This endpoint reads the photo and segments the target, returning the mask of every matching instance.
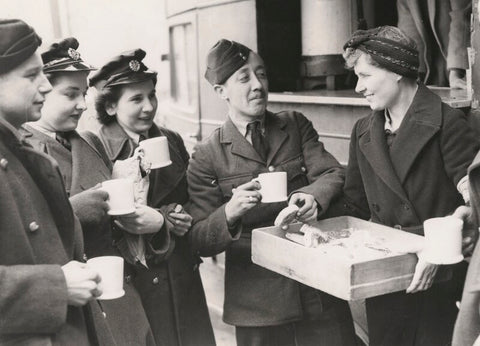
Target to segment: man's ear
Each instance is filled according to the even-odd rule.
[[[107,102],[105,106],[105,109],[108,115],[111,116],[115,116],[117,112],[117,104],[112,102]]]
[[[224,85],[216,84],[212,87],[214,87],[214,91],[224,100],[228,100],[228,99]]]

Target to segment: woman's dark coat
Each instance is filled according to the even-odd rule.
[[[198,270],[200,259],[193,255],[186,236],[180,238],[170,233],[169,235],[163,226],[159,233],[159,238],[153,237],[151,249],[155,249],[147,259],[148,269],[140,265],[130,267],[129,279],[132,280],[140,295],[158,345],[180,345],[184,346],[207,345],[214,345],[215,341],[209,316],[202,284]],[[185,205],[188,200],[186,173],[189,156],[179,135],[164,128],[159,128],[153,124],[148,133],[148,137],[167,136],[172,164],[170,166],[150,171],[150,183],[147,203],[149,207],[158,208],[173,203]],[[135,149],[135,145],[116,121],[101,127],[99,135],[112,162],[130,157]]]

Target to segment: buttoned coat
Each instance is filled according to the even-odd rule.
[[[153,237],[151,251],[148,261],[149,270],[142,266],[129,266],[131,279],[139,292],[153,331],[157,345],[180,345],[184,346],[207,345],[214,345],[215,341],[198,268],[200,259],[192,253],[188,240],[188,236],[180,237],[169,233],[162,227],[159,238]],[[179,135],[172,131],[152,125],[148,133],[148,138],[166,136],[168,140],[171,165],[163,168],[152,170],[150,174],[150,183],[147,201],[148,206],[158,208],[173,203],[185,205],[188,201],[186,174],[189,156]],[[99,136],[111,161],[128,158],[132,155],[136,146],[116,121],[101,127]]]
[[[70,165],[72,173],[70,186],[65,186],[71,197],[72,196],[91,188],[102,182],[111,178],[111,169],[110,162],[100,141],[90,133],[83,135],[88,136],[86,140],[75,131],[69,132],[69,140],[71,147],[70,152],[54,139],[28,125],[24,125],[23,135],[26,140],[36,149],[49,155],[58,161],[63,159],[64,155],[57,155],[61,151],[65,151],[69,159],[59,165]],[[151,329],[137,291],[130,282],[124,282],[125,295],[118,299],[102,301],[102,308],[106,315],[107,326],[102,322],[103,316],[96,316],[98,338],[101,345],[155,345]],[[119,252],[112,243],[113,239],[111,228],[111,220],[106,220],[105,224],[95,224],[83,225],[82,229],[84,237],[85,251],[88,258],[113,255],[120,256]]]
[[[197,146],[190,162],[188,173],[189,190],[191,202],[190,210],[195,222],[190,233],[194,250],[203,256],[211,256],[226,250],[224,321],[235,326],[269,326],[302,320],[304,312],[301,304],[299,283],[253,264],[251,260],[251,232],[253,228],[271,226],[279,211],[286,206],[288,202],[260,204],[248,211],[234,229],[229,229],[226,219],[225,206],[232,196],[232,189],[251,180],[261,173],[272,171],[287,171],[288,193],[299,191],[313,195],[322,211],[327,209],[331,199],[340,193],[344,178],[344,172],[337,160],[326,151],[311,123],[302,114],[291,111],[276,113],[265,112],[265,137],[270,149],[266,163],[229,119],[207,139]]]
[[[74,259],[81,260],[83,253],[83,246],[80,225],[75,218],[66,194],[57,164],[49,157],[33,149],[28,145],[22,142],[0,120],[0,300],[0,345],[89,345],[84,308],[67,306],[67,290],[65,278],[61,266]]]
[[[470,44],[470,18],[472,2],[468,0],[397,0],[398,26],[402,31],[414,40],[419,51],[420,63],[420,71],[425,73],[424,81],[429,84],[448,86],[448,70],[453,68],[468,69],[467,48]],[[419,1],[426,1],[428,10],[428,20],[423,18],[419,5]],[[431,75],[433,65],[437,65],[438,75]],[[432,32],[433,38],[428,34]]]
[[[424,85],[420,84],[417,92],[400,126],[389,153],[384,130],[385,115],[383,111],[375,111],[369,116],[358,121],[352,131],[348,164],[343,198],[336,201],[328,212],[327,216],[348,215],[359,216],[377,223],[405,230],[423,236],[423,221],[429,218],[448,215],[464,202],[455,185],[467,174],[467,169],[479,148],[479,142],[461,111],[453,109],[444,103]],[[387,345],[394,340],[403,345],[398,338],[403,337],[406,345],[438,345],[450,340],[456,315],[455,300],[455,290],[462,284],[461,279],[442,284],[437,284],[425,292],[408,295],[402,292],[367,300],[367,316],[372,334],[370,340],[372,345]],[[381,309],[389,304],[398,308],[398,315]],[[410,316],[402,320],[401,315]]]
[[[455,327],[452,346],[470,346],[474,344],[476,339],[480,336],[480,246],[478,241],[471,259],[460,304],[460,308]],[[469,168],[469,176],[471,203],[473,214],[474,227],[478,230],[480,218],[480,153],[478,153],[472,164]]]

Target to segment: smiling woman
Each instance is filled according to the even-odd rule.
[[[462,112],[451,108],[445,104],[422,83],[418,81],[418,53],[412,40],[397,28],[386,26],[364,31],[358,30],[344,46],[344,56],[348,67],[353,68],[358,78],[356,91],[364,95],[373,113],[356,123],[352,132],[344,195],[329,210],[330,216],[341,215],[359,216],[388,226],[423,235],[423,221],[433,217],[448,215],[468,199],[466,177],[468,168],[480,146],[478,139],[468,125]],[[454,279],[447,282],[432,284],[438,268],[420,257],[412,282],[405,292],[399,292],[372,298],[366,300],[366,313],[370,344],[375,345],[403,344],[408,345],[441,345],[450,343],[456,314],[455,300],[459,298],[465,267],[462,263],[454,268]]]
[[[95,105],[99,119],[102,124],[99,135],[112,162],[116,162],[131,158],[140,141],[157,137],[165,137],[168,141],[169,156],[172,162],[169,166],[151,170],[148,176],[150,186],[148,190],[147,205],[162,213],[164,221],[157,232],[144,239],[146,250],[145,261],[128,261],[125,268],[127,276],[139,292],[156,341],[158,345],[215,345],[214,338],[198,268],[200,258],[192,253],[188,239],[192,218],[182,207],[188,200],[186,173],[189,157],[180,135],[163,127],[157,127],[154,122],[157,106],[156,88],[157,74],[144,65],[143,60],[146,54],[142,49],[136,49],[113,58],[91,77],[89,84],[97,89]]]

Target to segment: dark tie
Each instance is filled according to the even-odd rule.
[[[64,147],[68,150],[71,151],[71,145],[68,139],[68,133],[64,132],[56,132],[56,136],[55,137],[58,142]]]
[[[247,131],[249,131],[251,135],[252,145],[257,152],[261,157],[265,161],[267,157],[267,146],[265,142],[265,140],[261,132],[261,128],[259,120],[251,123],[247,124]]]
[[[139,136],[139,143],[147,139],[145,135],[141,134]]]

